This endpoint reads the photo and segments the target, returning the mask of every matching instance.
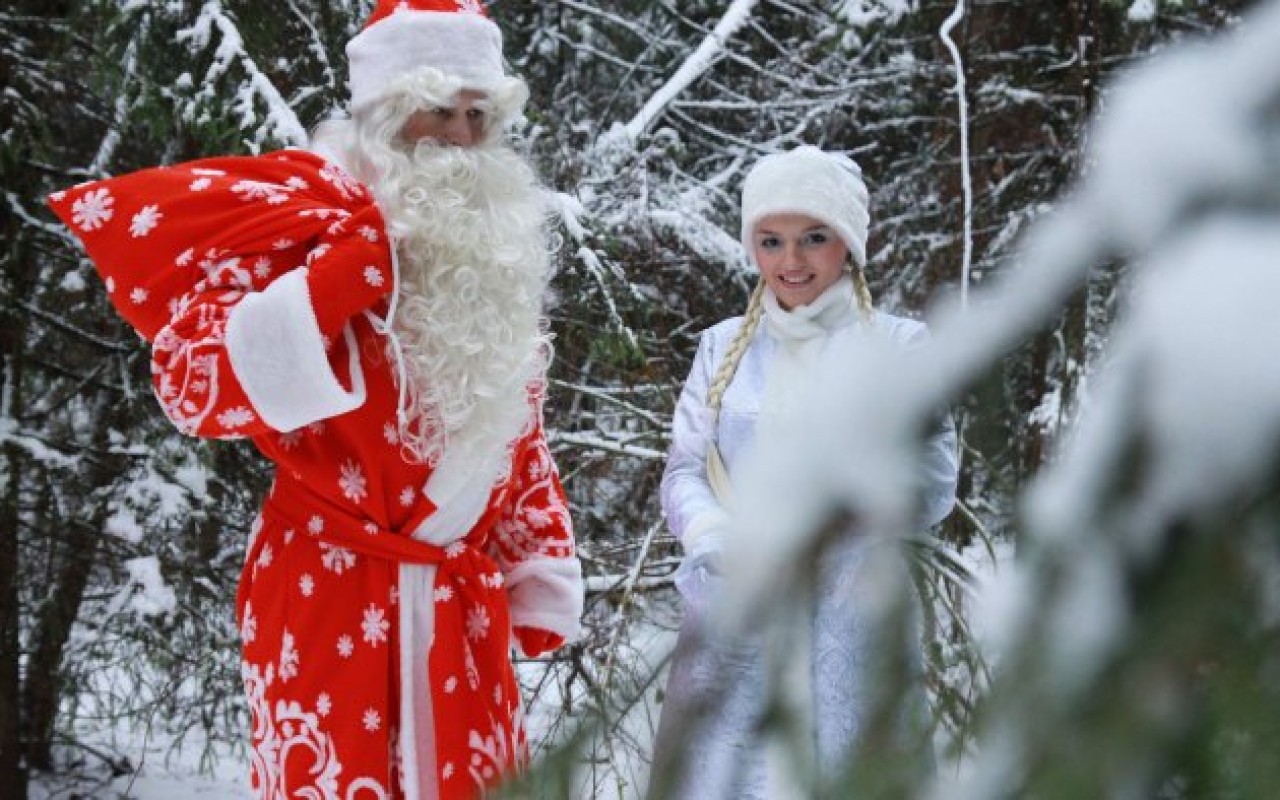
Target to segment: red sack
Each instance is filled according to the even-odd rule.
[[[113,178],[85,183],[49,196],[49,206],[80,239],[104,282],[113,305],[149,342],[166,325],[177,302],[203,281],[211,287],[260,288],[271,280],[322,255],[342,257],[349,250],[353,261],[376,265],[384,275],[391,273],[391,256],[386,243],[383,220],[368,190],[336,165],[304,150],[285,150],[258,156],[218,157],[140,171]]]

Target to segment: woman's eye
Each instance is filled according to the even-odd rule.
[[[768,249],[773,249],[780,246],[780,240],[776,237],[766,237],[761,239],[759,243],[760,247]]]
[[[807,235],[807,243],[814,245],[821,245],[826,243],[829,239],[825,232],[813,232]]]
[[[479,109],[468,109],[467,114],[468,118],[474,120],[483,119],[485,115],[485,112]]]

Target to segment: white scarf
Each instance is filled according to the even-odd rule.
[[[821,365],[821,357],[836,336],[850,335],[856,331],[860,316],[855,302],[853,281],[849,276],[843,276],[811,303],[791,310],[782,309],[771,289],[766,291],[764,297],[764,322],[776,345],[767,373],[758,425],[772,434],[785,435],[804,413],[806,388]]]

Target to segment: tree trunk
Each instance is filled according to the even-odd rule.
[[[23,758],[19,698],[21,694],[20,575],[18,510],[23,461],[20,448],[12,442],[6,442],[0,452],[3,492],[0,502],[0,797],[16,800],[27,800],[27,773]],[[4,344],[5,357],[0,394],[12,397],[17,395],[16,383],[21,371],[21,358],[10,345],[16,326],[6,324],[0,327],[0,339]],[[12,414],[11,407],[3,411]]]

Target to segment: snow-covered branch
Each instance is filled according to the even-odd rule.
[[[215,28],[221,39],[214,53],[212,62],[204,77],[205,91],[212,92],[218,80],[229,71],[233,63],[238,62],[245,72],[247,80],[230,104],[238,115],[242,128],[250,128],[257,120],[256,100],[266,105],[266,113],[259,131],[258,143],[271,136],[289,145],[300,146],[308,140],[307,132],[295,113],[274,85],[262,72],[245,48],[243,39],[235,23],[223,8],[219,0],[206,0],[196,21],[190,27],[179,32],[177,38],[178,42],[189,42],[194,49],[201,49],[208,46]]]
[[[621,128],[621,133],[631,140],[635,140],[646,131],[667,105],[705,72],[724,49],[728,41],[745,23],[758,0],[734,0],[712,31],[658,91],[654,93],[635,116]]]

